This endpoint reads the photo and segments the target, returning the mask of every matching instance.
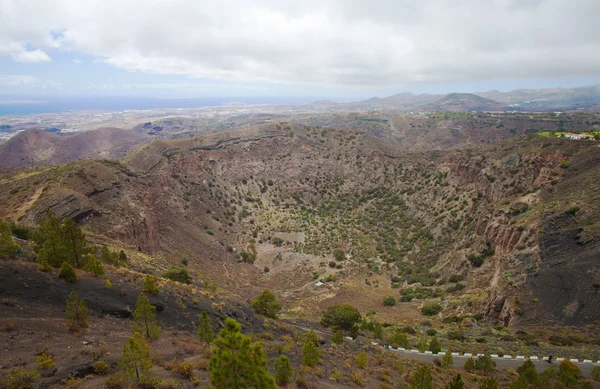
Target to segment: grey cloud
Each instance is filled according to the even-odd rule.
[[[0,55],[12,55],[5,47],[32,47],[30,57],[42,60],[45,53],[52,49],[76,50],[101,58],[108,63],[126,70],[243,82],[264,82],[334,86],[368,87],[406,85],[427,82],[461,82],[507,77],[550,77],[600,74],[600,34],[596,33],[596,19],[600,12],[600,1],[580,0],[456,0],[451,2],[444,0],[403,1],[399,0],[359,0],[347,1],[325,0],[286,1],[280,0],[224,0],[220,2],[189,0],[158,1],[110,0],[68,0],[40,1],[0,0],[0,19],[9,21],[0,28]]]

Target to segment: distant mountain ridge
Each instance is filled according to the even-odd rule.
[[[128,130],[116,128],[98,128],[100,129],[79,132],[72,135],[59,135],[39,129],[29,129],[21,132],[11,138],[0,146],[0,166],[13,167],[22,167],[39,166],[60,164],[79,159],[95,158],[104,159],[118,159],[122,157],[138,145],[147,141],[147,136]]]
[[[588,109],[600,105],[600,85],[587,86],[570,88],[530,89],[520,89],[507,92],[501,92],[497,90],[471,93],[451,93],[446,95],[436,94],[415,94],[408,92],[401,93],[386,97],[374,97],[360,101],[336,105],[331,107],[339,110],[346,109],[373,109],[394,110],[400,112],[416,111],[421,112],[448,112],[481,111],[559,111]]]

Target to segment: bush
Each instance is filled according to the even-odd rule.
[[[75,272],[72,266],[66,262],[63,262],[59,271],[58,277],[61,279],[65,280],[65,281],[70,283],[74,283],[77,281],[77,277]]]
[[[37,356],[36,361],[36,365],[41,369],[48,369],[55,366],[54,357],[53,355],[48,353],[45,349]]]
[[[442,310],[442,309],[441,305],[437,304],[432,304],[430,305],[424,305],[421,309],[421,313],[426,316],[433,316],[439,314]]]
[[[356,362],[358,367],[362,369],[366,369],[368,365],[368,355],[364,352],[360,352],[356,357]]]
[[[463,332],[459,331],[448,331],[446,337],[450,340],[454,340],[458,341],[463,342],[467,339],[466,338]]]
[[[428,328],[430,329],[427,329],[426,334],[429,336],[434,336],[438,333],[437,332],[435,329],[431,328]]]
[[[104,360],[97,360],[92,366],[94,373],[100,375],[104,375],[108,374],[111,370],[111,366]]]
[[[338,248],[333,251],[333,255],[336,261],[342,261],[346,259],[346,255],[344,251],[341,249]]]
[[[183,361],[178,363],[173,367],[173,372],[181,377],[186,379],[190,379],[194,377],[194,366],[192,363]]]
[[[32,389],[37,387],[36,383],[40,378],[40,374],[35,370],[29,370],[17,367],[12,369],[5,373],[0,380],[0,387],[7,389]]]
[[[390,296],[384,298],[383,303],[386,306],[395,306],[397,302],[395,298]]]
[[[337,264],[335,261],[331,261],[328,263],[329,267],[334,268],[335,268]]]
[[[114,374],[112,375],[111,375],[104,381],[103,388],[108,389],[119,389],[123,388],[125,383],[125,379],[123,375],[118,374]]]
[[[335,330],[339,329],[347,331],[352,331],[356,329],[362,318],[357,308],[351,305],[345,304],[343,305],[332,306],[327,308],[321,320],[321,324],[325,327],[329,327]]]
[[[568,161],[566,160],[562,160],[560,163],[560,168],[565,169],[569,168],[570,165]]]
[[[178,282],[188,284],[192,284],[192,279],[189,275],[188,271],[184,268],[178,267],[171,267],[167,272],[163,274],[163,278],[169,279]]]

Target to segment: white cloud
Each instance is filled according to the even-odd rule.
[[[88,86],[88,90],[113,90],[115,87],[115,85],[113,84],[89,84]]]
[[[62,84],[58,82],[48,80],[44,80],[34,76],[28,75],[14,75],[0,74],[0,87],[7,88],[41,88],[46,89],[57,88],[61,87]]]
[[[73,59],[73,63],[77,64],[81,64],[82,62],[81,60],[77,59]]]
[[[43,51],[39,49],[29,51],[20,51],[16,53],[12,54],[12,58],[17,62],[30,63],[42,62],[51,61],[50,57]]]
[[[417,83],[465,82],[496,78],[547,77],[600,74],[600,36],[597,32],[597,17],[600,13],[600,1],[580,0],[456,0],[451,2],[444,0],[355,0],[351,1],[323,0],[286,1],[282,0],[223,0],[219,2],[204,0],[146,0],[142,6],[137,0],[29,0],[0,0],[0,55],[15,55],[5,47],[21,47],[27,53],[26,58],[43,60],[46,51],[58,48],[93,55],[114,66],[128,70],[242,82],[272,82],[360,87],[409,85]]]

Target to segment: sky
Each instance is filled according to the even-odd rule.
[[[504,91],[523,88],[567,87],[600,84],[600,35],[597,30],[600,0],[306,0],[298,1],[276,0],[143,0],[0,0],[0,95],[20,101],[58,96],[139,96],[168,98],[191,97],[245,97],[252,96],[324,98],[346,101],[405,92],[422,93],[471,92],[494,89]]]

